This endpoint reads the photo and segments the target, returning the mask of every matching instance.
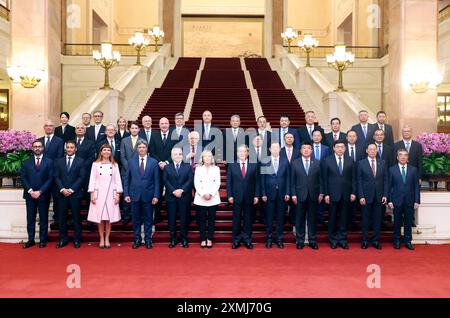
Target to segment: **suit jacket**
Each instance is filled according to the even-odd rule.
[[[394,139],[393,130],[392,126],[388,124],[384,124],[384,130],[385,134],[384,143],[392,147],[394,144]],[[376,123],[372,125],[373,127],[373,132],[378,129],[379,129],[379,127],[378,123]]]
[[[76,152],[76,156],[77,156],[83,159],[85,164],[89,169],[87,172],[88,174],[90,173],[90,168],[93,162],[95,161],[96,157],[96,149],[94,141],[84,138],[83,141],[79,147],[78,146]]]
[[[315,158],[315,154],[316,146],[317,145],[313,144],[312,155],[313,159],[318,160],[320,160],[319,161],[324,159],[332,154],[329,147],[323,144],[320,145],[320,158]]]
[[[388,168],[386,162],[382,160],[376,159],[376,176],[374,177],[371,166],[367,158],[358,162],[357,167],[357,184],[358,196],[360,199],[363,198],[370,204],[376,202],[380,203],[383,197],[388,197]]]
[[[423,150],[421,144],[416,141],[412,140],[410,147],[409,155],[409,159],[408,163],[416,168],[419,179],[421,179],[423,171],[422,170]],[[397,151],[401,149],[406,149],[406,147],[403,140],[396,142],[393,147],[393,154],[392,152],[393,158],[392,163],[393,165],[397,163],[398,163],[397,158]]]
[[[219,191],[221,183],[221,174],[219,166],[211,166],[207,172],[205,165],[196,168],[194,178],[194,186],[196,191],[194,200],[194,204],[200,206],[213,206],[221,204],[220,192]],[[202,197],[206,194],[210,194],[212,196],[210,200],[206,200]]]
[[[167,202],[172,202],[180,200],[173,195],[173,192],[178,189],[183,189],[182,199],[190,202],[192,195],[193,183],[194,179],[194,175],[190,165],[186,163],[181,162],[178,173],[177,175],[176,171],[176,167],[174,162],[165,167],[163,171],[163,181],[166,188],[166,194],[165,198]]]
[[[300,150],[294,147],[292,152],[291,161],[290,163],[292,164],[292,162],[296,159],[300,157]],[[283,147],[280,152],[280,157],[284,157],[284,158],[288,159],[287,154],[286,148],[284,147]]]
[[[269,149],[272,143],[272,132],[266,130],[264,136],[262,146],[262,150],[261,152],[262,156],[266,156],[270,155]],[[256,134],[262,137],[257,128],[256,133]],[[250,149],[252,146],[253,145],[250,145]]]
[[[59,126],[55,128],[55,133],[54,131],[55,136],[56,136],[64,140],[64,142],[66,142],[70,140],[75,140],[76,136],[75,129],[76,128],[72,126],[68,124],[67,124],[64,131],[64,135],[62,131],[62,126]]]
[[[121,164],[121,141],[117,139],[114,139],[114,153],[113,155],[115,160],[119,166],[120,168]],[[107,138],[103,138],[105,139],[98,140],[96,144],[97,154],[99,153],[101,146],[103,146],[105,144],[110,144],[109,140]]]
[[[33,200],[31,196],[28,192],[31,188],[34,191],[39,191],[42,193],[38,201],[44,201],[50,198],[51,189],[53,181],[53,161],[47,157],[43,156],[42,155],[39,169],[36,168],[34,154],[30,158],[25,161],[20,171],[20,176],[21,182],[23,186],[23,199]]]
[[[253,199],[260,196],[260,177],[258,169],[258,165],[255,163],[249,163],[245,166],[247,167],[245,178],[242,176],[242,172],[240,162],[236,162],[228,165],[227,172],[227,194],[228,198],[233,197],[235,204],[253,204]]]
[[[356,143],[356,145],[354,145],[355,154],[355,158],[354,162],[356,163],[361,160],[367,157],[366,149],[366,145],[364,145]],[[351,157],[351,147],[348,143],[346,146],[346,150],[345,155],[349,157]]]
[[[121,134],[118,130],[117,133],[116,133],[114,138],[120,141],[121,141],[125,138],[131,135],[129,131],[124,131],[122,136]]]
[[[216,159],[225,159],[223,146],[221,150],[216,143],[214,147],[212,143],[212,142],[216,140],[217,136],[214,134],[216,134],[220,131],[222,135],[220,136],[223,138],[223,134],[218,126],[213,125],[211,124],[208,136],[205,136],[205,131],[204,124],[202,124],[202,128],[199,132],[200,137],[203,150],[211,150]]]
[[[298,134],[298,130],[297,129],[288,127],[288,132],[286,133],[290,133],[294,135],[294,148],[299,149],[300,149],[300,138]],[[282,144],[281,140],[284,139],[284,135],[282,136],[281,137],[282,132],[282,128],[276,128],[276,134],[279,142],[281,146]],[[277,140],[273,140],[273,142],[277,142]],[[274,137],[276,136],[271,136]]]
[[[300,140],[299,139],[300,143],[301,144],[306,142],[311,143],[313,142],[309,134],[308,128],[305,124],[304,126],[302,126],[298,129],[298,133]],[[319,126],[321,125],[315,124],[314,123],[314,127],[313,132],[314,130],[318,130],[321,132],[322,136],[322,137],[326,136],[325,135],[323,128]],[[325,143],[325,139],[323,138],[321,143]]]
[[[326,134],[324,139],[326,144],[330,147],[331,152],[333,152],[334,142],[334,133],[332,132]],[[339,132],[338,141],[340,141],[346,143],[346,140],[347,134],[343,132]]]
[[[392,147],[384,143],[382,145],[381,158],[379,154],[381,152],[378,152],[377,156],[377,160],[384,160],[388,170],[393,164],[393,158]],[[378,151],[378,145],[376,143]]]
[[[297,200],[300,202],[305,202],[308,198],[308,194],[310,200],[318,200],[319,194],[324,194],[323,183],[321,177],[321,165],[320,161],[314,159],[310,160],[310,166],[308,175],[306,174],[306,170],[301,157],[293,161],[291,165],[291,192],[292,196],[297,196]]]
[[[47,146],[44,146],[44,152],[43,154],[48,158],[52,160],[54,160],[60,158],[64,156],[64,143],[63,139],[60,138],[55,135],[54,135]],[[44,136],[38,139],[45,145],[45,142],[46,136]]]
[[[338,166],[335,155],[333,155],[322,161],[322,175],[325,195],[329,195],[332,202],[336,202],[342,199],[349,201],[351,193],[352,194],[356,195],[356,170],[355,168],[356,164],[348,157],[344,157],[343,170],[342,175],[340,175]]]
[[[139,157],[137,155],[128,162],[128,168],[124,180],[124,197],[130,196],[132,202],[137,202],[150,203],[154,197],[160,199],[160,180],[158,162],[150,156],[147,157],[147,161],[143,177],[142,175],[141,177]]]
[[[389,181],[388,186],[389,198],[389,202],[393,202],[394,207],[402,206],[400,205],[405,204],[410,207],[413,207],[415,202],[420,204],[420,194],[419,177],[416,168],[409,164],[408,163],[406,174],[406,181],[404,184],[400,168],[397,164],[393,166],[389,169]]]
[[[358,144],[364,147],[369,144],[373,142],[373,138],[374,130],[375,130],[374,126],[368,123],[367,126],[367,135],[368,136],[364,137],[363,129],[360,123],[355,125],[351,129],[356,132],[358,137],[357,141],[357,145]]]
[[[177,140],[179,142],[183,142],[183,144],[188,143],[189,143],[188,136],[191,131],[190,129],[185,126],[184,125],[181,129],[180,135],[178,135],[176,128],[176,126],[172,126],[169,130],[171,133],[171,137],[173,140]]]
[[[240,145],[244,144],[249,146],[250,140],[249,135],[245,133],[245,129],[239,128],[236,140],[234,138],[233,130],[231,127],[224,130],[223,133],[224,140],[223,141],[224,150],[223,151],[224,155],[224,159],[228,162],[232,162],[237,160],[237,150]],[[256,131],[254,135],[256,137]]]
[[[150,145],[150,154],[153,158],[159,162],[172,162],[171,156],[171,152],[174,145],[179,141],[175,140],[172,140],[169,131],[167,132],[166,141],[164,144],[163,139],[161,132],[157,131],[152,138],[153,139]]]
[[[141,129],[138,134],[139,138],[144,140],[147,142],[148,146],[148,150],[150,153],[150,149],[152,142],[153,144],[154,137],[160,132],[155,129],[151,129],[150,137],[150,141],[147,137],[147,135],[144,129]]]
[[[279,167],[277,173],[274,172],[272,157],[270,157],[270,162],[260,165],[261,181],[261,195],[262,197],[266,196],[270,201],[275,200],[279,200],[284,201],[285,195],[290,195],[291,191],[290,186],[290,164],[286,158],[279,157],[278,162]]]
[[[128,136],[122,140],[120,148],[120,161],[122,165],[122,174],[125,174],[126,170],[128,167],[128,161],[135,157],[137,155],[136,146],[133,149],[132,144],[131,136]],[[138,136],[137,138],[136,145],[138,141],[142,139],[142,138]]]
[[[106,137],[105,133],[106,127],[105,125],[101,125],[100,129],[98,133],[97,138],[95,138],[95,125],[91,125],[91,126],[87,128],[86,133],[86,138],[91,140],[95,142],[97,142],[102,139]]]
[[[68,172],[67,169],[66,156],[60,158],[55,161],[54,171],[54,175],[55,181],[59,196],[63,197],[60,191],[64,188],[67,189],[71,189],[75,192],[69,198],[80,199],[84,196],[83,195],[82,188],[86,180],[86,168],[84,160],[76,155],[72,162],[70,170]]]

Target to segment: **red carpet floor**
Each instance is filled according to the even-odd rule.
[[[244,249],[232,250],[229,245],[218,245],[210,250],[201,248],[196,245],[188,249],[177,248],[169,250],[166,244],[157,244],[151,251],[144,249],[132,250],[129,244],[120,247],[115,246],[110,250],[100,250],[95,246],[84,245],[80,250],[74,250],[71,245],[59,251],[52,242],[46,249],[32,248],[24,251],[18,244],[0,244],[0,297],[163,297],[206,297],[297,298],[314,297],[450,297],[450,277],[447,272],[450,265],[450,245],[416,245],[416,251],[411,252],[403,248],[398,251],[385,244],[382,251],[371,249],[363,251],[354,243],[349,250],[331,250],[324,243],[317,252],[307,248],[298,252],[293,244],[282,250],[275,248],[268,250],[258,243],[253,251]],[[66,269],[69,264],[78,264],[81,269],[81,289],[67,289],[66,284],[67,274]],[[367,274],[366,269],[369,264],[378,264],[381,268],[381,289],[370,289],[366,287]]]

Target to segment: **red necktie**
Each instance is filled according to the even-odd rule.
[[[192,146],[192,151],[191,151],[194,155],[192,158],[191,156],[191,166],[193,170],[195,168],[195,148],[196,147]]]
[[[40,160],[41,158],[40,157],[36,157],[37,162],[36,165],[36,169],[39,170],[40,168]]]
[[[243,178],[245,178],[246,174],[245,163],[242,163],[242,169],[241,170]]]

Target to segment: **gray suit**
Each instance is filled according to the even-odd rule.
[[[132,143],[131,136],[130,136],[123,139],[122,138],[120,150],[121,154],[120,155],[122,166],[122,175],[124,176],[128,168],[128,161],[132,159],[137,153],[137,149],[132,147]],[[136,142],[143,139],[138,136]]]

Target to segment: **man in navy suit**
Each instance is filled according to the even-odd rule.
[[[137,149],[138,155],[128,161],[128,166],[124,180],[124,190],[125,202],[131,203],[131,208],[133,224],[133,229],[135,237],[132,247],[136,249],[140,247],[142,242],[141,231],[142,222],[144,225],[144,239],[146,248],[150,250],[153,246],[152,242],[153,206],[158,203],[160,194],[160,180],[157,161],[148,155],[148,144],[143,140],[137,140]]]
[[[412,240],[412,227],[414,210],[419,208],[420,201],[419,175],[416,168],[408,163],[409,155],[407,149],[401,149],[397,151],[397,158],[398,164],[391,167],[389,171],[389,183],[388,187],[389,199],[389,206],[394,212],[394,229],[393,242],[395,250],[400,248],[401,232],[401,226],[404,225],[404,242],[406,247],[410,250],[414,250],[414,247],[411,242]]]
[[[96,143],[105,138],[105,132],[106,128],[102,123],[104,115],[103,112],[99,111],[95,111],[93,114],[94,120],[94,125],[91,126],[87,128],[86,134],[86,138],[96,142]]]
[[[76,143],[76,155],[84,160],[86,172],[89,176],[92,163],[96,160],[96,152],[95,143],[91,140],[87,139],[85,135],[87,130],[83,124],[77,124],[75,130],[76,136],[74,140]]]
[[[371,241],[372,245],[377,249],[382,249],[379,241],[381,225],[382,206],[387,204],[388,190],[388,168],[386,162],[377,157],[377,148],[375,144],[369,144],[367,150],[368,157],[358,162],[357,167],[357,186],[359,202],[361,206],[362,224],[362,232],[363,236],[362,240],[361,249],[368,249],[369,239],[368,233],[370,222],[372,224],[373,235]]]
[[[373,130],[377,130],[380,129],[384,132],[385,138],[385,144],[386,144],[392,147],[394,143],[393,130],[392,126],[388,124],[386,124],[386,113],[383,111],[379,111],[377,114],[377,121],[373,126]]]
[[[312,132],[313,138],[313,159],[316,160],[322,160],[331,155],[331,153],[329,147],[324,144],[322,144],[322,140],[323,136],[321,131],[320,130],[316,130]]]
[[[188,134],[189,136],[190,130],[190,129],[185,126],[185,121],[184,114],[182,113],[177,113],[175,116],[175,126],[171,127],[170,129],[171,135],[171,139],[173,140],[177,140],[177,142],[176,146],[182,149],[188,145],[189,145]]]
[[[421,145],[416,141],[412,139],[412,128],[408,126],[404,126],[402,130],[402,139],[394,144],[393,149],[393,157],[392,164],[398,163],[398,158],[397,154],[398,150],[403,149],[408,150],[408,164],[416,168],[420,180],[422,177],[422,170],[423,150]]]
[[[195,129],[201,137],[201,144],[203,150],[211,150],[217,162],[225,160],[224,154],[223,134],[219,128],[219,127],[212,125],[212,114],[209,110],[205,110],[202,115],[202,121],[201,128],[195,126]]]
[[[365,151],[366,149],[366,145],[364,144],[358,143],[359,138],[357,133],[355,131],[351,130],[347,132],[346,156],[349,156],[355,163],[366,157],[367,155]]]
[[[284,248],[283,237],[285,218],[286,202],[290,201],[290,167],[287,159],[280,157],[280,147],[279,143],[273,143],[270,147],[271,156],[269,162],[261,165],[260,169],[261,177],[261,191],[262,201],[267,204],[265,205],[266,229],[266,247],[271,249],[273,241],[272,238],[274,214],[276,219],[276,243],[279,248]]]
[[[331,248],[336,249],[339,245],[344,249],[348,249],[347,238],[347,216],[350,204],[356,200],[356,173],[355,164],[350,158],[345,156],[345,143],[337,141],[334,146],[334,156],[330,156],[322,162],[322,169],[324,186],[325,202],[330,205],[329,210],[328,234]]]
[[[373,142],[373,133],[374,129],[373,125],[369,124],[368,120],[369,118],[368,112],[365,110],[361,110],[359,113],[359,123],[353,126],[351,130],[355,131],[357,134],[358,140],[357,138],[357,143],[361,145],[364,149],[366,148],[367,144]]]
[[[286,147],[282,147],[280,152],[280,156],[285,158],[287,159],[289,163],[291,163],[296,159],[300,157],[300,150],[294,147],[295,141],[295,137],[292,133],[288,133],[284,136],[285,146]]]
[[[142,119],[142,128],[139,132],[139,139],[141,139],[145,140],[148,146],[148,150],[150,153],[152,145],[154,139],[152,138],[158,133],[153,129],[152,128],[152,118],[149,116],[144,116]]]
[[[64,140],[64,142],[75,139],[75,128],[72,126],[68,124],[70,117],[69,113],[63,111],[60,115],[60,119],[61,125],[55,128],[55,135],[60,138]]]
[[[170,236],[169,248],[173,248],[177,245],[176,230],[176,222],[177,214],[180,214],[180,236],[181,246],[185,248],[189,247],[188,240],[188,226],[189,214],[188,210],[190,206],[192,195],[193,183],[194,175],[192,170],[190,164],[183,162],[183,153],[181,148],[173,148],[171,152],[172,156],[172,163],[166,166],[163,172],[163,179],[166,190],[166,197]]]
[[[43,155],[44,146],[41,140],[35,140],[32,145],[32,150],[33,154],[29,159],[25,161],[20,172],[20,178],[24,189],[23,196],[26,202],[27,218],[27,225],[28,241],[24,244],[23,248],[29,248],[35,245],[35,234],[36,216],[38,210],[39,212],[40,227],[39,236],[40,242],[39,247],[43,249],[46,245],[48,230],[48,213],[50,201],[50,196],[53,177],[53,161]]]
[[[321,168],[320,161],[315,160],[311,157],[312,151],[312,144],[304,143],[301,147],[301,152],[302,156],[294,161],[291,166],[291,189],[292,199],[297,208],[296,215],[296,245],[297,249],[304,249],[306,219],[308,228],[308,240],[309,246],[316,251],[318,247],[316,240],[316,213],[318,206],[323,200],[324,194],[323,184],[321,178]]]
[[[238,147],[238,161],[228,165],[227,172],[227,190],[228,202],[233,205],[233,239],[232,248],[237,249],[240,245],[241,239],[241,220],[243,212],[244,224],[243,240],[245,245],[248,249],[253,249],[252,238],[253,206],[258,204],[260,192],[260,178],[258,168],[258,164],[249,162],[249,149],[245,144]]]
[[[320,131],[322,135],[324,135],[324,131],[322,127],[319,126],[321,125],[316,124],[317,119],[315,113],[312,111],[306,111],[305,116],[306,124],[298,129],[298,132],[300,145],[306,142],[307,143],[312,143],[313,141],[313,132],[316,131]]]
[[[267,130],[267,121],[266,117],[262,116],[261,116],[257,118],[257,124],[258,128],[256,132],[257,135],[262,137],[261,138],[262,150],[261,155],[265,157],[269,155],[268,151],[272,143],[272,132],[271,132]]]
[[[81,241],[82,227],[81,216],[80,212],[81,208],[81,200],[83,197],[83,188],[86,178],[86,167],[83,159],[76,154],[76,143],[73,141],[67,141],[65,146],[66,152],[66,156],[55,161],[54,168],[54,176],[57,189],[59,193],[58,199],[59,201],[59,214],[60,240],[56,247],[61,248],[65,247],[68,243],[68,232],[67,221],[68,209],[70,208],[72,214],[74,230],[74,238],[73,243],[75,248],[80,248]]]
[[[230,127],[225,129],[223,133],[224,139],[223,147],[224,153],[224,160],[228,163],[235,162],[237,159],[237,150],[238,146],[244,144],[249,146],[250,142],[249,140],[256,135],[256,130],[250,128],[247,132],[242,128],[240,128],[241,122],[240,116],[235,114],[231,116],[230,123]]]
[[[298,134],[298,130],[293,128],[289,128],[290,122],[290,118],[288,114],[282,114],[280,117],[280,127],[277,131],[276,136],[279,139],[275,140],[272,140],[272,142],[279,142],[281,146],[281,148],[285,147],[285,138],[284,138],[287,133],[291,133],[292,134],[294,138],[294,142],[293,146],[298,150],[300,149],[300,138]]]
[[[332,118],[330,122],[332,131],[331,132],[326,134],[325,137],[325,142],[329,148],[333,147],[335,141],[346,141],[346,133],[340,131],[341,125],[341,120],[338,118]]]

